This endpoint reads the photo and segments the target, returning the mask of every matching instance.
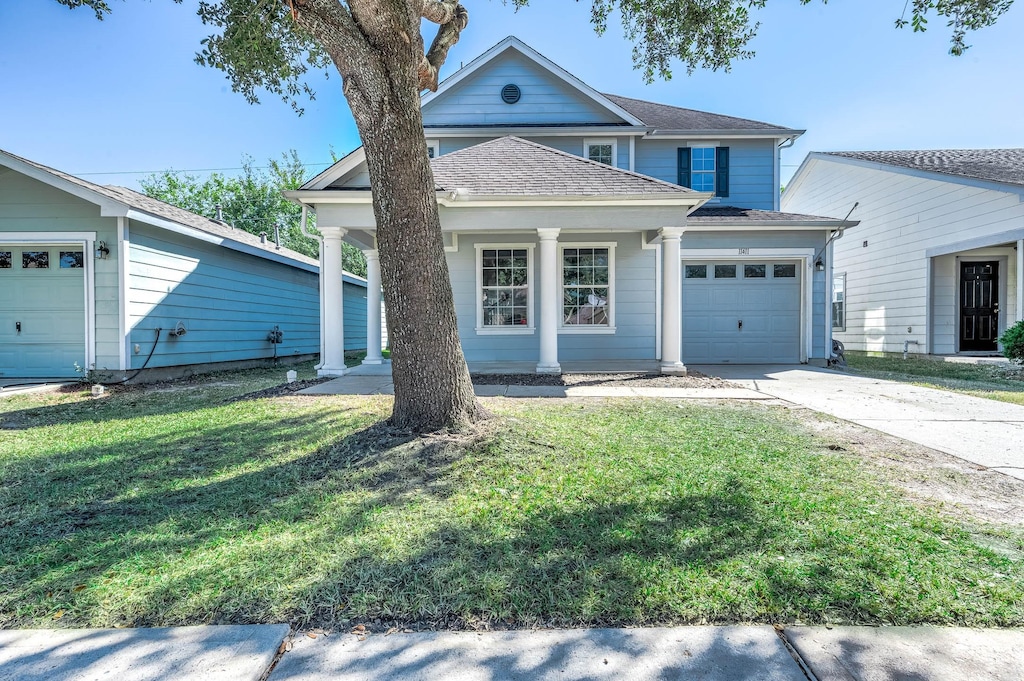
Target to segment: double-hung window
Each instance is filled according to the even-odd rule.
[[[590,160],[612,166],[616,165],[615,160],[617,149],[616,139],[612,138],[607,139],[586,139],[584,145],[585,156]]]
[[[713,146],[693,146],[677,148],[677,184],[688,187],[696,191],[713,193],[717,197],[729,197],[729,147]]]
[[[439,153],[440,144],[438,139],[427,139],[426,141],[428,156],[431,159],[437,158],[440,154]]]
[[[832,308],[832,329],[835,331],[846,331],[845,300],[846,278],[846,273],[838,273],[833,275],[832,298],[831,302]]]
[[[479,245],[477,249],[478,296],[477,331],[484,333],[533,333],[534,328],[532,287],[533,283],[533,260],[532,247],[524,245]]]
[[[562,292],[562,331],[605,332],[614,331],[614,245],[610,244],[564,245],[561,250]]]

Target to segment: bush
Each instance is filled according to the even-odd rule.
[[[1007,358],[1020,364],[1024,364],[1024,319],[1006,330],[999,340],[1003,347],[1003,353]]]

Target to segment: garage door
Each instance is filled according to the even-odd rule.
[[[5,245],[0,242],[0,378],[75,377],[75,362],[85,366],[85,349],[84,254],[82,245]]]
[[[770,262],[684,262],[682,290],[682,361],[688,364],[721,364],[800,363],[800,268],[796,262]]]

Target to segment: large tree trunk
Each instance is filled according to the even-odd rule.
[[[380,52],[380,69],[374,73],[386,82],[364,83],[360,93],[384,93],[367,99],[352,92],[348,98],[364,145],[373,194],[384,297],[388,314],[395,396],[392,422],[397,426],[419,432],[462,428],[484,414],[476,400],[459,339],[451,285],[442,241],[434,181],[425,144],[419,100],[416,52],[399,40],[395,46],[375,46]]]

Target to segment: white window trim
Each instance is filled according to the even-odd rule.
[[[438,139],[425,139],[427,148],[433,150],[433,158],[438,158],[440,155],[440,144]]]
[[[599,335],[616,333],[615,302],[615,248],[618,242],[559,242],[558,259],[559,263],[558,274],[558,298],[559,320],[558,333],[568,335]],[[609,322],[608,326],[570,325],[564,324],[564,310],[563,306],[564,294],[564,248],[607,248],[609,253],[608,306],[608,316]]]
[[[611,167],[618,167],[617,138],[585,138],[583,145],[583,157],[589,160],[590,156],[589,151],[590,146],[597,145],[611,145],[611,156],[612,160]]]
[[[691,189],[693,186],[693,177],[696,172],[705,173],[711,172],[712,178],[712,187],[711,192],[717,194],[718,189],[717,174],[718,154],[717,149],[719,145],[716,142],[713,146],[709,143],[690,143],[689,146],[691,150],[690,167]],[[714,168],[710,171],[703,170],[701,171],[695,171],[693,167],[694,160],[692,152],[696,149],[711,149],[714,163]],[[713,200],[721,198],[716,195]],[[703,189],[701,191],[707,191]]]
[[[534,257],[535,243],[476,243],[475,247],[476,253],[475,260],[476,294],[476,323],[475,330],[478,335],[533,335],[536,331],[536,325],[534,303],[535,278]],[[525,326],[484,326],[483,320],[482,251],[493,249],[527,249],[527,309],[529,324]]]
[[[830,285],[830,299],[829,310],[832,310],[835,303],[835,280],[841,276],[843,283],[843,324],[840,328],[835,326],[834,314],[830,314],[831,319],[830,328],[832,332],[837,332],[842,333],[846,332],[847,316],[847,302],[848,298],[847,291],[847,275],[844,271],[837,273],[833,273]]]

